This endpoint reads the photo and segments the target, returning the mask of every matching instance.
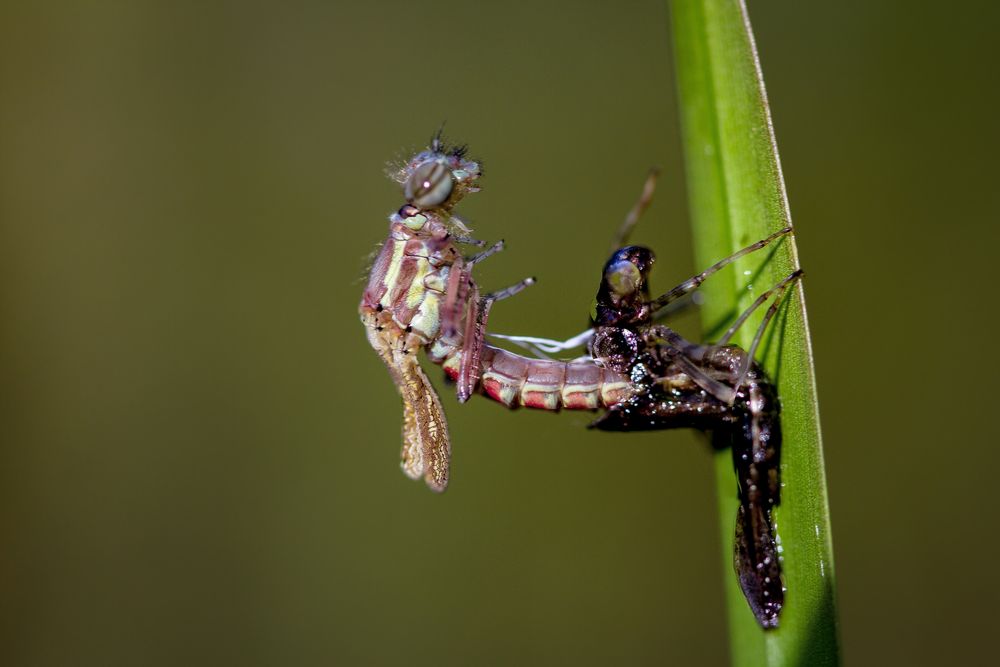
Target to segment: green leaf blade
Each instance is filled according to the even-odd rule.
[[[745,5],[737,0],[674,0],[671,8],[685,156],[696,260],[703,267],[792,223],[760,68]],[[785,297],[785,302],[756,356],[778,385],[782,406],[782,504],[775,512],[787,591],[779,628],[770,632],[761,629],[750,611],[732,571],[732,542],[737,500],[730,451],[718,452],[716,463],[720,518],[726,570],[726,593],[733,663],[741,665],[818,665],[839,663],[831,535],[814,368],[802,284]],[[788,237],[772,250],[752,254],[707,283],[703,321],[707,331],[716,333],[759,294],[799,267],[794,237]],[[757,312],[743,328],[735,341],[748,348],[763,312]]]

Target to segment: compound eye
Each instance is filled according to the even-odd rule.
[[[447,201],[453,191],[453,182],[451,171],[443,161],[434,159],[425,161],[417,166],[404,185],[404,196],[409,203],[423,210],[439,207]]]
[[[609,286],[616,296],[623,297],[634,294],[639,288],[642,277],[640,270],[636,265],[629,261],[624,260],[615,263],[608,267],[605,273],[605,278]]]

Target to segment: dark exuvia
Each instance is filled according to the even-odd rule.
[[[731,447],[740,504],[736,516],[734,565],[743,593],[760,624],[766,628],[776,628],[785,596],[772,511],[780,502],[780,409],[776,388],[763,370],[753,360],[753,353],[786,288],[801,277],[801,271],[794,272],[758,298],[716,344],[694,344],[654,319],[658,310],[699,286],[710,273],[790,232],[788,228],[747,247],[654,300],[649,297],[647,276],[655,260],[652,251],[639,245],[617,249],[606,264],[592,317],[595,332],[589,343],[592,357],[602,364],[628,375],[635,390],[631,397],[607,410],[591,427],[619,432],[693,427],[711,433],[714,445]],[[774,296],[774,300],[765,315],[749,352],[727,342],[752,312]]]

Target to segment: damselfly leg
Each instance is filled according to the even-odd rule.
[[[485,339],[486,326],[490,312],[494,303],[515,295],[535,282],[535,278],[526,278],[518,283],[502,290],[479,297],[477,288],[473,285],[463,343],[459,372],[457,380],[457,396],[459,401],[463,403],[469,399],[477,386],[481,376],[481,354]]]
[[[800,268],[784,278],[777,284],[760,295],[734,322],[716,344],[698,344],[687,340],[665,325],[650,325],[646,330],[647,335],[665,342],[680,353],[677,360],[696,383],[715,397],[724,402],[732,405],[736,396],[736,392],[745,381],[750,367],[768,324],[775,314],[787,289],[802,277],[803,272]],[[725,346],[738,329],[752,314],[773,296],[773,301],[759,324],[750,347],[746,352],[738,369],[731,373],[727,384],[723,384],[707,375],[698,368],[716,347]]]
[[[612,253],[624,245],[641,216],[650,205],[655,192],[656,185],[660,172],[659,167],[652,167],[648,173],[639,197],[626,216],[622,224],[616,232],[613,238],[609,251]]]
[[[674,287],[656,299],[649,300],[647,295],[643,307],[637,307],[629,315],[635,322],[659,320],[674,313],[691,301],[681,301],[685,297],[690,297],[710,276],[744,256],[766,247],[774,241],[790,233],[793,228],[787,227],[741,249]],[[506,335],[490,333],[492,337],[509,341],[530,351],[541,358],[549,358],[549,355],[558,354],[589,345],[594,335],[594,327],[564,340],[527,336]],[[657,168],[650,170],[639,197],[614,235],[613,251],[625,250],[619,245],[626,241],[643,213],[651,203],[659,173]],[[640,278],[645,285],[646,275],[654,260],[650,253],[649,266],[640,269]],[[600,325],[610,323],[599,316],[594,324]],[[612,319],[620,322],[625,313],[617,313]]]
[[[504,243],[502,239],[487,249],[470,257],[457,259],[449,271],[442,314],[442,338],[461,349],[460,369],[458,374],[456,392],[460,403],[467,401],[475,389],[480,376],[479,361],[490,310],[495,302],[514,295],[535,282],[535,278],[527,278],[508,288],[480,297],[478,285],[472,279],[472,269],[480,262],[504,249]]]
[[[593,327],[564,340],[560,340],[530,336],[505,335],[489,332],[490,337],[509,341],[531,352],[540,358],[550,359],[549,355],[562,353],[587,346],[595,333]],[[639,197],[614,235],[611,246],[612,251],[616,250],[625,242],[642,215],[652,202],[660,170],[655,167],[650,169]]]
[[[697,289],[708,277],[737,260],[755,251],[762,249],[774,241],[792,232],[792,227],[786,227],[748,246],[717,262],[707,269],[681,283],[653,301],[651,307],[654,312],[683,296]]]

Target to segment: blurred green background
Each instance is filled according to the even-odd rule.
[[[583,430],[589,415],[506,411],[483,399],[462,406],[443,388],[455,451],[452,488],[438,497],[398,472],[400,404],[356,317],[366,256],[382,238],[401,193],[382,173],[385,162],[422,147],[441,121],[487,165],[482,192],[461,205],[482,238],[506,238],[509,250],[481,266],[479,283],[491,289],[537,274],[540,284],[494,309],[494,330],[563,337],[582,329],[611,233],[633,201],[650,164],[665,167],[657,199],[635,238],[659,252],[654,288],[666,288],[693,272],[665,6],[656,1],[517,4],[429,1],[414,3],[5,2],[0,12],[0,354],[2,664],[8,665],[722,664],[726,655],[720,555],[710,453],[693,433],[611,435]],[[995,4],[752,2],[750,4],[804,264],[824,426],[845,657],[851,664],[977,662],[992,652],[998,613],[994,407],[999,371],[991,349],[997,240]],[[697,336],[690,315],[678,326]]]

